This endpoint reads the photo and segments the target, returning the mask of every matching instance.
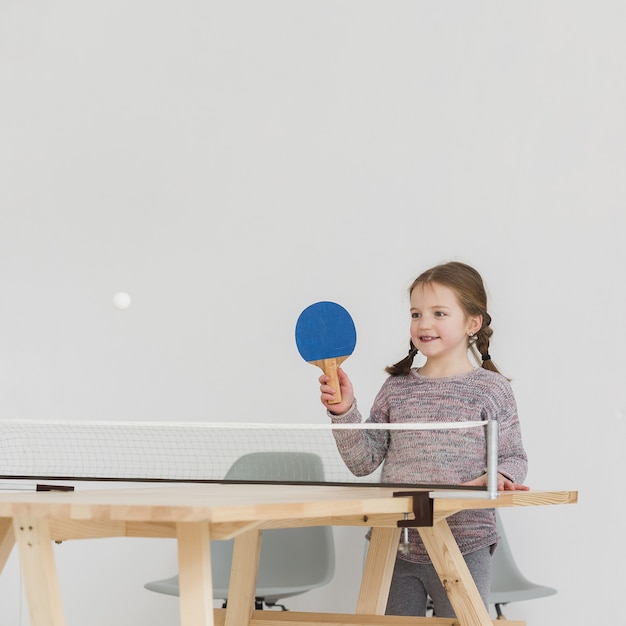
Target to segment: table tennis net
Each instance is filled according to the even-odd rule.
[[[350,472],[339,454],[333,432],[339,430],[362,429],[387,432],[402,430],[415,436],[421,431],[438,431],[442,437],[455,436],[462,446],[463,433],[480,427],[489,435],[488,422],[475,422],[384,425],[370,424],[269,424],[193,422],[123,422],[0,420],[0,479],[91,480],[197,482],[223,482],[237,459],[247,454],[261,452],[309,452],[320,457],[323,468],[323,482],[333,484],[381,484],[380,471],[359,478]],[[258,476],[258,482],[268,482],[264,476]],[[317,476],[311,478],[311,482],[320,482]]]

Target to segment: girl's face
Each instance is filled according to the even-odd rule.
[[[437,283],[416,285],[410,296],[410,305],[411,321],[410,334],[415,347],[429,360],[446,360],[447,365],[467,364],[468,337],[471,332],[476,333],[482,325],[481,316],[468,317],[460,305],[454,290]]]

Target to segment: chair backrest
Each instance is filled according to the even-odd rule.
[[[263,534],[256,596],[273,602],[325,584],[331,580],[335,566],[335,555],[333,535],[331,527],[309,527],[303,528],[265,530]],[[318,455],[306,452],[254,452],[244,455],[236,460],[225,476],[225,480],[311,481],[324,481],[323,463]],[[233,545],[233,541],[211,541],[213,571],[214,598],[223,599],[227,597]]]
[[[496,513],[497,526],[500,539],[492,559],[492,581],[489,599],[489,604],[504,604],[512,602],[540,598],[555,594],[557,590],[547,586],[536,584],[528,580],[521,572],[513,556],[500,515]]]
[[[312,482],[324,480],[324,470],[321,458],[317,454],[306,452],[252,452],[239,457],[228,470],[224,480],[249,480],[286,482],[291,481]]]
[[[256,597],[261,598],[269,605],[275,604],[281,599],[300,594],[328,583],[334,575],[335,561],[334,539],[331,526],[264,530],[262,538]],[[224,480],[244,480],[291,482],[324,482],[323,462],[319,456],[306,452],[255,452],[244,455],[234,462]],[[234,540],[213,540],[211,544],[211,555],[213,598],[219,600],[227,600]],[[179,581],[177,575],[166,579],[148,582],[144,585],[148,590],[175,596],[179,595]]]

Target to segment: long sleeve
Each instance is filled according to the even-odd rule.
[[[516,403],[510,383],[501,375],[478,367],[470,373],[448,378],[427,378],[414,369],[407,376],[393,376],[386,379],[375,399],[366,423],[431,423],[497,420],[498,424],[498,471],[516,482],[523,482],[527,472],[527,457],[523,445]],[[457,485],[477,478],[485,473],[487,461],[486,429],[481,427],[458,429],[384,430],[350,429],[333,431],[337,448],[349,470],[356,476],[371,475],[382,463],[381,482],[391,484],[424,484]],[[497,542],[493,509],[464,511],[448,519],[463,554]],[[411,531],[411,560],[422,562],[429,559],[416,531]],[[361,423],[362,416],[356,404],[341,416],[330,415],[333,422]]]

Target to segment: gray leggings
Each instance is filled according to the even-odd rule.
[[[386,611],[386,615],[419,616],[425,616],[428,596],[432,599],[434,607],[434,616],[451,618],[456,617],[443,586],[432,564],[416,564],[397,558],[394,569]],[[491,548],[487,547],[463,556],[480,594],[486,606],[491,582]]]

